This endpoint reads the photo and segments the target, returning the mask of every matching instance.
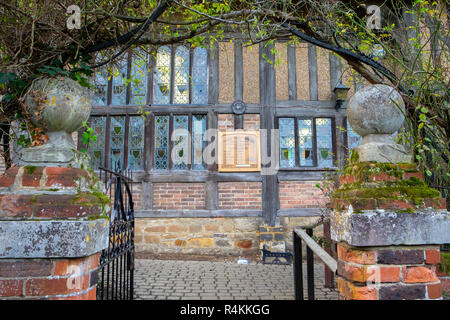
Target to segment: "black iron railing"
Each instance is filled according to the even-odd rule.
[[[104,184],[104,193],[110,196],[111,202],[109,239],[109,245],[107,249],[103,250],[100,256],[97,291],[97,300],[132,300],[134,288],[134,255],[135,251],[134,242],[134,212],[132,196],[132,172],[128,170],[124,172],[119,171],[115,172],[105,168],[99,168],[99,175]]]
[[[314,288],[314,254],[321,259],[321,260],[332,273],[336,275],[337,267],[337,261],[328,253],[312,238],[313,234],[312,228],[303,229],[299,227],[295,227],[293,233],[293,239],[294,251],[293,264],[294,282],[295,300],[304,300],[303,266],[302,255],[302,241],[304,241],[306,245],[306,271],[308,300],[315,300]]]

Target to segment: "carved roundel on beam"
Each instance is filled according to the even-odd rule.
[[[233,113],[239,115],[243,114],[246,110],[247,106],[246,105],[243,101],[239,100],[237,100],[233,102],[231,106],[232,110]]]

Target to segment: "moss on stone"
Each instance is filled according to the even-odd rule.
[[[27,165],[25,166],[24,167],[24,168],[28,175],[32,175],[37,169],[38,168],[37,166]]]
[[[441,257],[441,261],[438,265],[440,273],[441,272],[446,272],[448,276],[449,274],[450,276],[450,252],[442,252],[440,253]]]
[[[382,201],[389,201],[396,200],[408,202],[416,206],[420,206],[424,204],[424,199],[439,199],[441,196],[439,191],[428,187],[426,183],[417,177],[411,177],[407,180],[402,179],[405,172],[416,172],[414,164],[397,164],[369,162],[358,162],[358,156],[352,153],[349,165],[345,166],[342,171],[344,175],[353,176],[357,182],[349,183],[344,183],[330,196],[334,199],[351,200],[376,199]],[[378,181],[371,180],[371,176],[376,176],[383,173],[389,177],[395,177],[395,179]],[[410,209],[404,212],[411,212],[412,209]]]
[[[415,210],[411,208],[409,208],[405,209],[397,210],[396,213],[416,213],[416,210]]]

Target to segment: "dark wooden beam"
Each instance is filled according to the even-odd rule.
[[[274,127],[276,103],[276,87],[274,63],[275,58],[273,49],[274,45],[269,43],[262,43],[259,50],[260,54],[259,60],[260,78],[259,84],[260,86],[260,103],[262,108],[260,118],[260,128],[267,131],[261,135],[261,155],[265,155],[270,156],[275,152],[274,148],[271,144],[270,136]],[[270,166],[276,165],[272,162],[264,164],[262,160],[261,170],[262,178],[262,202],[264,223],[273,226],[277,224],[277,211],[279,207],[279,197],[277,176],[274,174],[267,174]],[[267,139],[263,138],[267,135]]]
[[[308,52],[309,74],[309,82],[310,100],[318,100],[318,80],[317,59],[316,46],[312,45],[313,44],[308,44]]]
[[[288,70],[288,90],[289,100],[297,100],[297,81],[296,62],[295,45],[293,44],[288,44],[287,50]]]

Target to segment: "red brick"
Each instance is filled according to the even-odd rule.
[[[38,187],[40,186],[40,182],[44,168],[45,167],[32,167],[35,168],[34,171],[27,169],[27,167],[23,167],[22,180],[22,186],[27,187]]]
[[[429,250],[425,250],[425,254],[426,260],[425,259],[426,264],[435,264],[439,263],[441,258],[440,251],[436,249],[431,249]]]
[[[366,266],[358,265],[354,265],[347,263],[343,261],[338,261],[338,269],[337,271],[340,276],[348,280],[359,282],[364,282],[368,279],[367,278]]]
[[[440,282],[439,284],[435,284],[427,285],[428,298],[431,299],[437,299],[442,297],[442,286]]]
[[[47,167],[45,171],[47,176],[46,187],[75,187],[78,180],[82,177],[88,178],[88,172],[84,170],[76,168],[51,167],[50,167]]]
[[[47,276],[51,275],[52,268],[52,264],[49,260],[33,259],[7,259],[3,260],[0,260],[0,277],[14,277],[16,278],[30,276],[36,277],[37,276]]]
[[[0,177],[0,188],[5,187],[9,187],[13,185],[15,181],[15,179],[19,169],[19,167],[11,167],[1,176]]]
[[[377,292],[376,288],[370,287],[365,286],[361,287],[354,286],[353,288],[352,295],[352,299],[355,300],[377,300]]]
[[[6,297],[21,296],[22,294],[23,284],[23,280],[12,279],[8,279],[6,280],[0,280],[0,297]]]
[[[25,286],[25,296],[44,296],[49,295],[68,294],[87,289],[89,286],[89,274],[84,276],[73,276],[61,278],[36,278],[27,280]]]
[[[450,292],[450,277],[440,277],[441,284],[443,289],[443,291],[448,292]]]
[[[415,267],[404,267],[403,270],[403,282],[408,283],[416,283],[435,282],[439,281],[439,280],[434,272],[430,269],[425,267],[419,266]]]
[[[421,172],[404,172],[403,176],[403,180],[408,180],[412,177],[414,177],[418,179],[423,180],[423,177]]]
[[[348,248],[340,244],[338,244],[338,255],[339,259],[349,262],[351,262],[361,264],[374,264],[375,262],[375,251],[370,251],[354,249]]]
[[[19,195],[8,194],[4,195],[0,195],[0,217],[31,217],[32,213],[32,207],[31,205],[34,200],[33,195]]]
[[[414,206],[411,204],[407,202],[399,200],[394,200],[388,199],[382,200],[384,199],[378,199],[377,201],[379,209],[396,209],[394,210],[406,209],[410,208],[414,209]]]
[[[400,280],[400,271],[401,271],[399,266],[392,266],[387,267],[383,266],[372,266],[374,267],[369,267],[367,270],[367,277],[368,281],[370,281],[374,283],[388,283],[399,282]]]
[[[337,281],[338,290],[340,294],[347,300],[377,300],[377,292],[376,288],[365,286],[356,286],[352,283],[344,279],[339,277]]]
[[[379,182],[384,181],[394,181],[398,180],[398,178],[394,176],[390,176],[383,172],[380,172],[382,173],[370,175],[369,177],[369,181]]]
[[[441,198],[437,199],[426,198],[425,200],[424,198],[425,207],[431,207],[437,209],[446,209],[447,206],[445,198]]]

